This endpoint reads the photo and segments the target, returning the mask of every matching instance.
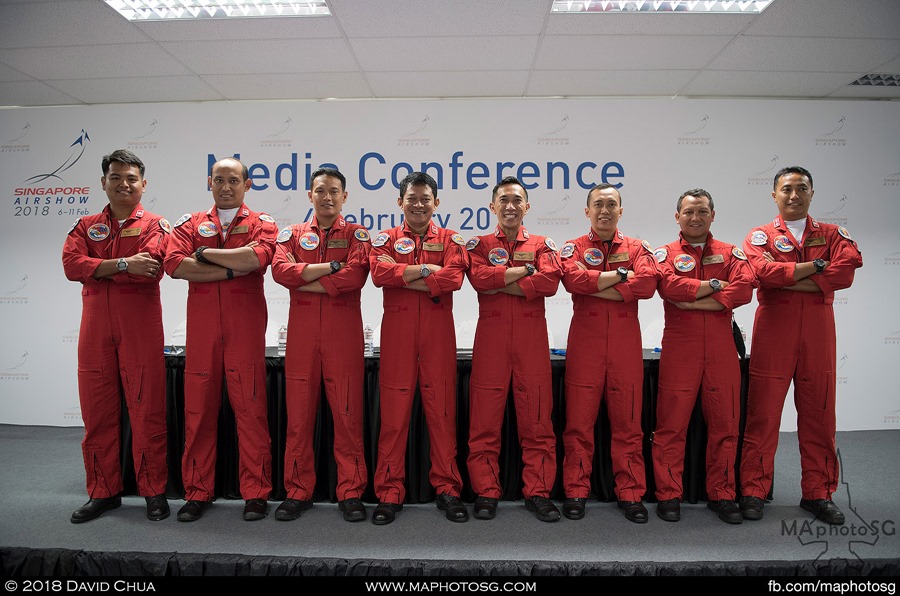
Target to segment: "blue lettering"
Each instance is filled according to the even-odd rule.
[[[462,165],[459,160],[463,155],[463,151],[456,151],[453,155],[451,159],[450,166],[452,172],[451,177],[452,180],[451,185],[452,189],[458,189],[458,170]]]
[[[624,178],[624,168],[619,162],[607,162],[604,166],[601,172],[601,179],[603,183],[609,183],[610,178]],[[617,189],[622,187],[624,183],[620,182],[614,185]],[[615,172],[611,172],[609,171],[615,167]]]
[[[507,167],[511,168],[515,167],[515,163],[511,162],[497,162],[497,178],[496,180],[498,184],[504,177],[503,170]]]
[[[576,171],[576,180],[581,188],[586,189],[593,188],[594,184],[593,183],[585,182],[583,178],[583,171],[587,168],[595,169],[597,164],[590,162],[582,162],[578,167]]]
[[[443,217],[439,214],[433,214],[433,218],[437,219],[439,226],[443,228],[447,228],[450,216],[449,214]]]
[[[540,178],[540,172],[537,164],[530,162],[524,162],[519,165],[516,176],[520,181],[526,190],[531,190],[539,186],[538,182],[529,183],[525,182],[527,178]],[[527,167],[531,172],[525,172]]]
[[[554,188],[553,177],[553,173],[555,169],[562,169],[564,178],[563,181],[563,188],[565,189],[569,188],[569,165],[565,162],[548,162],[547,185],[548,190]]]
[[[277,166],[275,178],[276,185],[279,190],[297,190],[297,153],[291,153],[291,163],[284,163]],[[289,180],[287,183],[283,182],[283,176],[286,172],[289,176]]]
[[[384,157],[380,154],[376,152],[369,152],[361,157],[359,163],[359,181],[362,187],[367,190],[379,190],[384,184],[386,179],[380,178],[376,183],[369,183],[366,176],[366,164],[371,159],[375,159],[382,165],[386,164]]]
[[[489,173],[487,165],[481,162],[473,162],[467,169],[467,183],[470,188],[478,190],[479,189],[484,189],[488,187],[488,183],[478,183],[474,182],[474,178],[489,178]],[[480,173],[475,172],[476,169],[480,170]]]
[[[391,172],[392,176],[392,180],[393,186],[398,190],[400,186],[400,182],[404,177],[410,173],[412,173],[413,169],[411,165],[407,163],[403,162],[399,162],[394,165]],[[397,175],[402,169],[406,169],[406,173],[402,174],[402,176]]]

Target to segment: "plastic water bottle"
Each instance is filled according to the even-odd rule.
[[[369,323],[364,326],[364,355],[368,357],[374,356],[374,332],[372,327]]]
[[[286,352],[287,333],[287,329],[285,325],[282,325],[278,331],[278,356],[284,356]]]

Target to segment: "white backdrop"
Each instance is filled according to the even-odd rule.
[[[811,214],[821,220],[845,225],[862,248],[865,266],[858,271],[854,287],[837,294],[838,430],[897,428],[900,423],[900,400],[893,369],[900,361],[900,315],[896,306],[900,265],[900,102],[722,100],[507,100],[149,104],[0,110],[0,193],[4,210],[0,225],[0,317],[4,330],[0,353],[0,424],[82,425],[76,389],[76,351],[80,314],[80,285],[65,280],[60,257],[64,237],[78,214],[98,212],[107,202],[99,183],[101,156],[116,148],[128,148],[145,160],[148,183],[143,206],[174,221],[182,214],[208,208],[213,201],[206,187],[207,168],[218,157],[240,154],[256,183],[245,199],[251,208],[269,212],[281,227],[307,218],[310,207],[305,188],[308,173],[322,164],[336,164],[347,176],[349,197],[343,214],[376,231],[399,223],[396,182],[412,169],[426,169],[440,182],[439,222],[468,238],[494,228],[488,209],[491,188],[501,175],[515,174],[531,187],[527,229],[552,237],[558,245],[589,230],[583,210],[588,187],[605,180],[621,186],[624,212],[619,229],[657,246],[675,239],[674,204],[681,191],[699,186],[711,191],[716,205],[715,237],[740,245],[749,228],[770,221],[777,214],[771,195],[773,173],[782,166],[803,165],[813,172],[816,192]],[[187,282],[166,278],[162,283],[166,342],[183,345]],[[572,308],[563,286],[547,304],[551,346],[564,348]],[[455,300],[460,347],[471,346],[477,310],[476,293],[466,284]],[[276,345],[278,327],[288,319],[288,291],[266,278],[269,312],[267,344]],[[663,323],[659,296],[640,304],[644,347],[659,346]],[[369,283],[363,290],[363,319],[377,328],[381,317],[381,292]],[[735,311],[749,337],[756,301]],[[795,430],[796,415],[789,401],[781,429]]]

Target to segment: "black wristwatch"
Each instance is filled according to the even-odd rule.
[[[529,263],[525,263],[525,267],[527,274],[527,276],[533,276],[536,271],[536,269],[533,264]]]
[[[824,272],[826,265],[826,261],[820,258],[818,258],[812,261],[816,269],[815,273],[820,274]]]
[[[720,281],[719,280],[715,278],[711,278],[709,281],[710,288],[713,290],[713,293],[716,293],[722,290],[722,286]]]
[[[331,272],[331,273],[335,273],[341,270],[342,266],[340,262],[335,260],[334,260],[330,262]]]
[[[128,264],[125,258],[119,258],[116,264],[117,271],[124,272],[127,270]]]
[[[620,277],[621,284],[622,283],[624,283],[628,281],[628,272],[627,268],[623,267],[618,267],[616,271]]]
[[[420,273],[422,278],[426,278],[431,275],[432,271],[428,268],[426,264],[422,264],[421,266]]]

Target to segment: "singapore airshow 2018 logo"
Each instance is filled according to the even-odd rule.
[[[774,174],[777,171],[778,157],[776,153],[763,168],[751,174],[747,179],[748,186],[765,186],[767,187],[773,185]]]
[[[833,125],[830,131],[818,134],[815,139],[815,146],[822,146],[841,147],[846,146],[847,140],[844,134],[840,134],[846,122],[846,118],[842,115]]]
[[[409,147],[412,146],[430,146],[430,137],[425,136],[423,132],[428,126],[430,122],[430,116],[426,114],[422,119],[414,124],[409,131],[399,136],[397,140],[397,145]]]
[[[25,290],[28,283],[28,278],[27,273],[20,278],[7,281],[7,289],[0,294],[0,305],[17,304],[27,304],[29,299]]]
[[[709,122],[709,116],[705,114],[698,122],[697,121],[692,129],[678,136],[677,141],[677,145],[710,145],[710,137],[700,134],[700,133],[705,130]]]
[[[849,202],[847,195],[843,195],[839,200],[831,199],[831,203],[826,205],[826,208],[831,207],[828,211],[820,213],[816,219],[819,221],[846,227],[849,221],[848,217],[849,209],[847,209]]]
[[[536,145],[547,146],[565,146],[570,144],[570,138],[562,132],[567,128],[570,118],[567,113],[558,120],[554,122],[543,132],[539,134],[536,140]]]
[[[259,142],[260,148],[289,148],[293,146],[293,141],[288,134],[292,126],[292,119],[289,115],[287,118],[279,122],[272,127],[273,131],[263,137]]]
[[[27,350],[19,356],[7,362],[8,366],[5,366],[0,372],[0,381],[29,381],[29,376],[27,364],[29,357]]]
[[[30,144],[25,139],[29,133],[31,127],[30,123],[26,121],[22,127],[13,130],[11,133],[4,133],[5,138],[0,146],[0,153],[21,153],[30,151]]]
[[[883,185],[885,186],[896,187],[900,186],[900,170],[888,176],[883,179]]]
[[[158,149],[158,142],[155,137],[159,124],[158,120],[154,118],[149,124],[145,126],[141,132],[128,140],[126,144],[126,149],[137,152],[141,152]]]
[[[537,216],[536,220],[537,224],[542,226],[563,225],[570,225],[570,219],[567,212],[570,202],[570,197],[569,193],[565,193],[561,198],[555,199],[551,199],[549,205],[546,210]]]
[[[81,160],[90,141],[89,134],[83,128],[76,139],[70,143],[66,152],[60,151],[56,153],[47,150],[50,162],[59,164],[27,178],[13,191],[14,197],[12,204],[14,217],[79,216],[89,214],[88,202],[90,198],[90,184],[71,183],[66,180],[67,173]]]

